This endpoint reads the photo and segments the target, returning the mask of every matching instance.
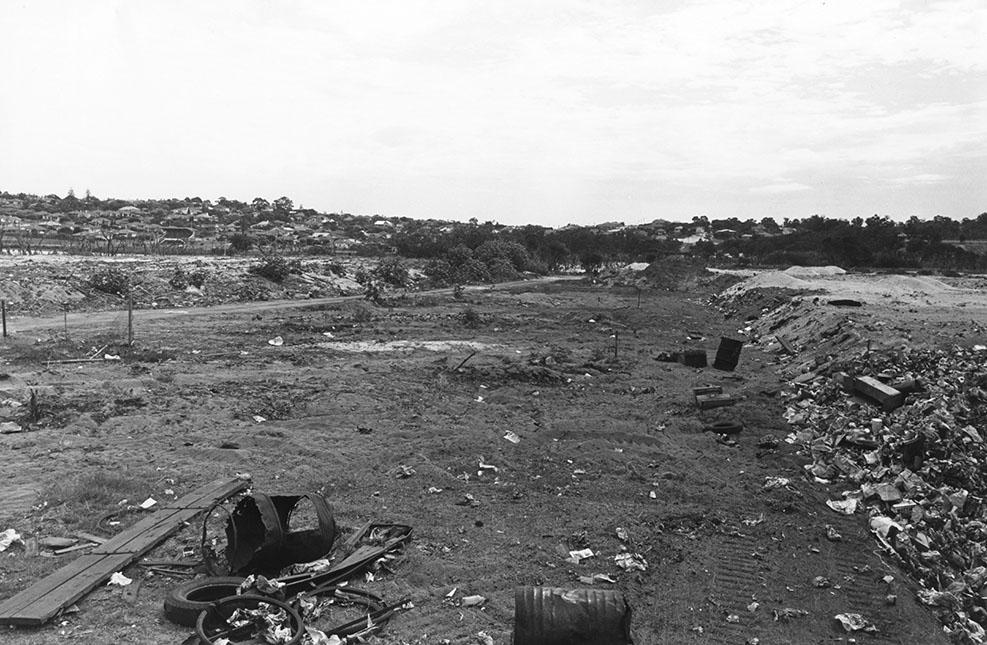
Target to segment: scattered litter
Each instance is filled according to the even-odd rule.
[[[264,417],[260,415],[253,415],[253,420],[258,423],[262,423],[268,420]]]
[[[9,528],[0,533],[0,552],[5,551],[12,544],[16,542],[23,543],[22,537],[16,530]]]
[[[520,442],[520,438],[515,432],[511,431],[507,431],[503,438],[512,443],[517,444]]]
[[[9,422],[0,422],[0,434],[18,433],[23,431],[23,427],[17,423],[8,421]]]
[[[578,580],[583,584],[593,585],[598,582],[603,582],[611,584],[616,584],[617,581],[606,574],[598,573],[591,576],[578,576]]]
[[[833,617],[840,622],[846,632],[850,632],[863,630],[870,632],[877,632],[877,627],[865,619],[861,614],[853,613],[840,613]]]
[[[396,478],[403,479],[412,477],[417,472],[411,466],[403,465],[403,464],[398,466],[392,471]]]
[[[122,359],[119,355],[105,354],[104,356],[104,360],[111,361],[118,361]]]
[[[839,513],[847,515],[852,515],[856,512],[859,500],[855,498],[848,498],[844,500],[827,500],[826,505],[833,510]]]
[[[629,539],[629,535],[626,529],[620,527],[616,528],[616,536],[622,541],[626,541]]]
[[[145,510],[149,509],[156,505],[157,501],[151,497],[149,497],[141,503],[139,507]]]
[[[482,605],[486,600],[485,596],[479,595],[471,595],[469,596],[464,596],[461,600],[461,606],[465,607]]]
[[[267,341],[268,344],[272,346],[279,347],[284,345],[284,341],[281,336],[277,336]]]
[[[785,608],[781,609],[773,609],[773,616],[775,622],[786,622],[794,618],[796,618],[809,615],[809,612],[805,610],[793,608]]]
[[[726,618],[726,622],[733,624],[738,624],[740,623],[740,619],[739,615],[735,614],[729,614]]]
[[[827,578],[823,576],[816,576],[813,580],[813,586],[820,588],[828,588],[832,586],[832,582]]]
[[[477,641],[482,645],[495,645],[494,639],[484,631],[477,632]]]
[[[596,556],[595,554],[591,549],[587,548],[579,550],[569,550],[569,557],[565,560],[574,564],[579,564],[581,560]]]
[[[111,577],[107,584],[111,585],[124,586],[130,585],[134,581],[130,578],[129,578],[120,572],[114,572]]]
[[[437,494],[443,492],[443,490],[444,489],[433,486],[431,486],[425,491],[429,494]]]
[[[642,555],[635,553],[630,553],[624,552],[614,556],[615,563],[621,568],[627,571],[637,570],[646,571],[648,566],[647,560]]]
[[[788,478],[777,476],[767,476],[763,488],[765,490],[769,490],[786,487],[790,485],[790,481]]]
[[[755,526],[764,522],[765,518],[763,512],[755,518],[751,518],[743,519],[742,522],[745,526]]]
[[[826,525],[826,536],[827,540],[832,541],[839,541],[842,539],[842,535],[831,525]]]

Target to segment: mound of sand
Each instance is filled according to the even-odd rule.
[[[796,290],[807,290],[812,288],[811,283],[807,281],[791,275],[784,271],[770,271],[755,275],[732,286],[725,290],[722,295],[727,297],[739,295],[753,289],[763,289],[776,288]]]
[[[791,266],[783,272],[786,274],[798,278],[811,278],[842,275],[846,274],[845,270],[837,266],[829,265],[827,266]]]
[[[933,295],[955,290],[954,288],[934,278],[921,276],[890,275],[878,281],[878,286],[888,294],[894,296],[912,294],[922,294]]]

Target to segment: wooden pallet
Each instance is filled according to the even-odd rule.
[[[0,624],[23,626],[38,626],[45,623],[107,579],[114,573],[124,568],[182,527],[184,523],[208,509],[214,504],[246,488],[249,483],[240,479],[220,479],[201,487],[181,498],[164,506],[94,549],[90,554],[82,556],[0,604]]]

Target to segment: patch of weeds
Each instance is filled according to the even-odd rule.
[[[471,307],[467,307],[460,315],[460,320],[463,325],[470,328],[476,328],[483,324],[482,316]]]
[[[152,490],[149,477],[143,474],[138,474],[127,469],[110,471],[104,470],[80,475],[66,481],[59,481],[41,494],[42,503],[47,511],[56,513],[67,525],[95,529],[98,520],[109,512],[123,508],[122,501],[126,499],[128,504],[139,504],[151,494]]]
[[[129,292],[130,288],[130,276],[119,268],[109,267],[97,271],[91,275],[88,281],[89,286],[94,289],[101,292],[113,295],[122,296]]]
[[[258,263],[250,267],[248,271],[253,274],[260,276],[277,283],[281,283],[292,273],[296,274],[301,273],[301,261],[297,259],[291,260],[285,258],[279,255],[269,255],[264,258]]]
[[[370,322],[374,319],[374,313],[372,308],[364,304],[361,303],[349,308],[349,321],[355,324],[362,324]]]
[[[282,420],[291,418],[295,404],[295,400],[288,391],[278,391],[261,393],[251,398],[251,400],[240,407],[234,413],[234,418],[241,420],[253,420],[253,416],[259,416],[269,420]]]
[[[189,272],[184,271],[181,267],[176,267],[175,272],[169,280],[169,285],[176,290],[185,290],[190,286],[201,289],[209,274],[206,271],[199,269]]]

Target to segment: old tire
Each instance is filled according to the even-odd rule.
[[[209,607],[213,602],[236,594],[244,578],[240,577],[208,577],[194,580],[172,588],[164,601],[164,608],[165,616],[172,622],[182,626],[194,628],[201,612]]]
[[[292,636],[283,645],[298,645],[307,632],[299,611],[293,606],[287,602],[260,595],[245,594],[232,596],[218,600],[210,604],[210,608],[206,611],[201,612],[197,618],[195,626],[197,636],[202,645],[213,645],[219,641],[212,638],[224,632],[228,633],[228,620],[237,609],[256,608],[261,604],[267,604],[284,611],[291,624]],[[213,634],[209,634],[210,622],[218,624]],[[361,624],[366,626],[366,619],[361,619]],[[231,642],[223,638],[223,642]]]

